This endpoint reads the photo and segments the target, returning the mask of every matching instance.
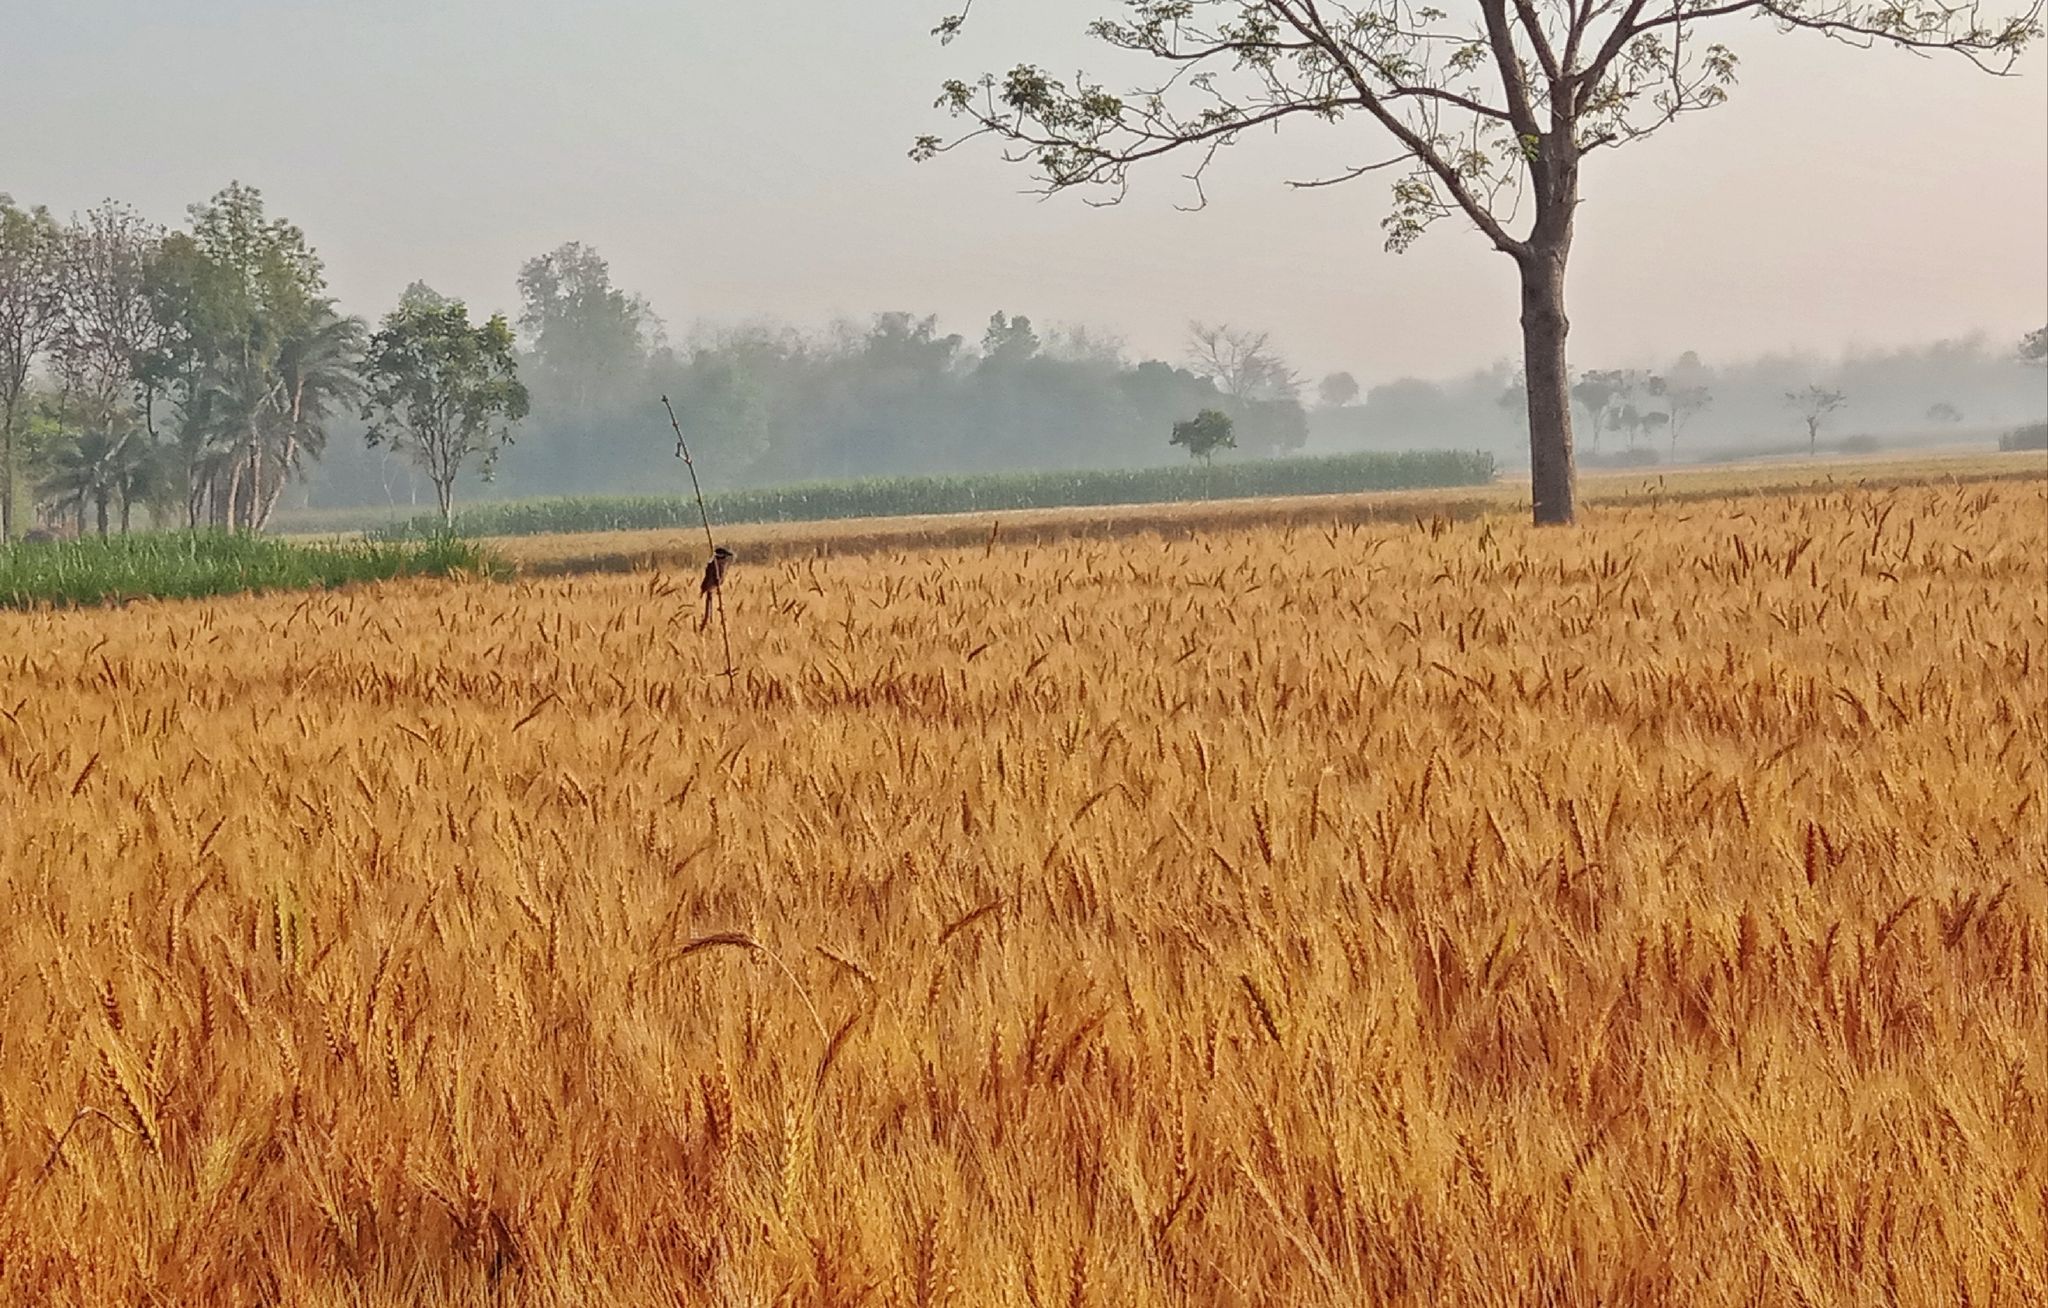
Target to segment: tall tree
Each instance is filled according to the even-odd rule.
[[[70,368],[80,384],[108,400],[129,407],[138,399],[145,363],[161,343],[168,327],[156,316],[149,292],[165,231],[129,207],[109,199],[65,227],[66,331],[62,349],[72,360]]]
[[[1361,387],[1352,374],[1347,371],[1338,371],[1324,376],[1318,387],[1318,398],[1325,409],[1343,408],[1356,402],[1361,394]]]
[[[193,207],[191,240],[166,250],[175,270],[158,284],[182,310],[190,382],[184,437],[189,498],[196,517],[201,501],[211,502],[211,520],[240,530],[260,527],[270,486],[287,471],[278,466],[277,419],[288,407],[281,363],[288,341],[317,330],[325,311],[323,267],[298,227],[267,215],[259,190],[235,182],[206,204]]]
[[[24,402],[35,367],[61,338],[66,321],[66,305],[63,289],[63,233],[45,208],[22,209],[0,192],[0,541],[14,538],[18,472],[21,464],[20,438],[25,422]]]
[[[1477,0],[1478,19],[1381,0],[1124,0],[1122,15],[1091,23],[1090,34],[1112,48],[1155,60],[1167,69],[1155,83],[1122,94],[1082,75],[1071,87],[1033,64],[945,85],[939,104],[971,125],[963,138],[920,137],[911,153],[922,160],[982,135],[1003,141],[1005,158],[1032,165],[1045,191],[1103,187],[1120,196],[1135,166],[1170,153],[1191,153],[1197,196],[1209,162],[1249,130],[1288,120],[1369,120],[1387,146],[1387,156],[1297,183],[1326,186],[1388,167],[1399,169],[1384,230],[1388,249],[1403,250],[1437,220],[1458,214],[1514,261],[1519,271],[1535,521],[1568,524],[1575,515],[1575,471],[1567,358],[1566,278],[1585,159],[1596,151],[1641,140],[1686,113],[1720,104],[1736,75],[1735,53],[1705,35],[1723,18],[1758,16],[1846,41],[1958,52],[1993,73],[2009,71],[2039,31],[2040,0],[2003,19],[1948,0]],[[960,33],[966,13],[943,18],[934,32],[947,41]]]
[[[444,525],[451,521],[455,481],[472,459],[487,478],[498,455],[511,438],[510,427],[529,412],[527,388],[518,379],[511,326],[501,314],[473,327],[466,306],[415,285],[371,338],[364,366],[368,397],[362,412],[370,425],[365,439],[373,449],[383,444],[406,452],[433,483]]]
[[[613,286],[608,262],[588,246],[573,241],[524,263],[517,280],[522,304],[518,325],[532,344],[536,388],[572,411],[585,412],[623,385],[645,364],[655,320],[646,300]]]
[[[109,200],[73,220],[64,229],[63,281],[66,304],[66,327],[52,355],[60,387],[58,414],[65,439],[105,451],[116,469],[111,481],[124,534],[131,525],[132,509],[138,498],[158,509],[157,478],[160,463],[140,407],[148,364],[168,330],[155,311],[149,290],[164,237],[163,229],[127,206]]]
[[[363,393],[360,370],[367,334],[362,320],[338,314],[330,300],[315,304],[312,314],[281,345],[277,365],[279,384],[278,399],[272,419],[275,476],[263,490],[256,526],[266,525],[290,476],[300,471],[304,459],[319,458],[327,444],[327,424],[338,408],[360,401]]]

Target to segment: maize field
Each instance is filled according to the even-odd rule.
[[[0,616],[0,1303],[40,1305],[730,1305],[784,1308],[1163,1308],[1167,1305],[2026,1305],[2048,1298],[2048,485],[2034,479],[1597,509],[1579,529],[1536,531],[1517,519],[1233,527],[1181,536],[968,545],[737,565],[726,587],[733,675],[686,570],[490,582],[422,579],[335,591]]]

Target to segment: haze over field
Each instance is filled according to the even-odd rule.
[[[2048,1304],[2048,785],[2048,0],[1446,0],[1091,0],[91,0],[13,0],[0,31],[0,776],[0,1303],[723,1308],[1410,1308],[1416,1304]]]
[[[976,150],[919,168],[904,157],[914,135],[944,126],[932,103],[939,81],[1030,58],[1058,71],[1084,66],[1115,81],[1120,65],[1080,34],[1103,0],[989,0],[951,48],[924,35],[952,0],[797,1],[766,7],[610,0],[568,7],[534,0],[361,0],[342,9],[290,0],[125,0],[91,5],[19,5],[8,20],[11,71],[0,87],[8,146],[0,189],[64,213],[115,195],[166,222],[237,176],[313,236],[345,310],[374,318],[416,277],[484,308],[514,308],[512,274],[522,260],[570,239],[595,245],[671,325],[768,317],[810,324],[902,307],[974,336],[995,308],[1115,330],[1140,355],[1176,359],[1190,317],[1267,327],[1310,373],[1347,368],[1365,382],[1457,373],[1517,353],[1513,268],[1467,229],[1434,232],[1405,257],[1382,253],[1383,181],[1292,193],[1280,181],[1362,162],[1380,143],[1363,127],[1294,131],[1242,146],[1210,175],[1208,212],[1177,212],[1192,196],[1172,162],[1150,169],[1120,211],[1018,198],[1025,175]],[[1572,296],[1574,356],[1609,366],[1663,364],[1686,349],[1722,361],[1788,347],[1900,346],[1983,330],[1999,342],[2041,322],[2048,281],[2048,56],[2033,48],[2018,79],[1990,80],[1947,60],[1848,50],[1755,23],[1717,31],[1744,59],[1730,103],[1636,148],[1603,156],[1588,177]]]

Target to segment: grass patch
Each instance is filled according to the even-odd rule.
[[[1011,473],[949,477],[891,477],[723,492],[706,496],[712,520],[718,523],[779,523],[1071,507],[1092,507],[1473,486],[1490,482],[1496,473],[1493,455],[1472,451],[1416,451],[1294,458],[1128,470]],[[454,529],[463,536],[518,536],[688,527],[698,524],[696,503],[687,496],[543,499],[477,505],[456,515]],[[440,529],[438,518],[424,517],[375,529],[373,534],[392,540]]]
[[[408,576],[446,576],[459,573],[496,574],[501,565],[475,542],[445,535],[403,542],[292,542],[250,535],[213,533],[167,533],[46,543],[13,543],[0,547],[0,607],[78,606],[142,598],[193,598],[256,591],[315,589]]]

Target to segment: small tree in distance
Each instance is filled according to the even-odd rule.
[[[1198,321],[1190,324],[1187,351],[1188,370],[1212,380],[1219,390],[1239,404],[1296,399],[1302,379],[1273,346],[1268,332],[1233,328],[1228,323],[1213,326]]]
[[[363,371],[369,393],[362,415],[370,424],[365,440],[372,449],[385,444],[408,453],[434,485],[444,525],[452,521],[454,483],[472,456],[487,479],[501,449],[511,441],[510,425],[526,415],[530,406],[526,389],[518,380],[511,327],[501,314],[473,327],[463,302],[447,300],[423,285],[414,284],[371,340]]]
[[[1845,393],[1811,383],[1805,390],[1785,393],[1786,404],[1796,410],[1805,424],[1809,435],[1809,454],[1817,452],[1817,433],[1827,416],[1847,403]]]
[[[2024,334],[2016,352],[2021,361],[2037,365],[2048,364],[2048,324]]]
[[[1347,371],[1338,371],[1330,374],[1323,378],[1318,388],[1318,396],[1323,407],[1329,409],[1341,408],[1356,402],[1360,394],[1359,382]]]
[[[1186,448],[1191,456],[1200,459],[1206,464],[1212,462],[1214,453],[1219,449],[1235,448],[1232,418],[1218,409],[1204,409],[1193,419],[1175,422],[1169,444]]]

